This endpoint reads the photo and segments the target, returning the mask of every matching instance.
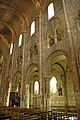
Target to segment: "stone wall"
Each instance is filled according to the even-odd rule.
[[[47,95],[47,99],[50,101],[47,101],[47,108],[51,107],[52,106],[56,106],[56,108],[62,107],[63,108],[66,103],[68,107],[72,107],[72,108],[76,106],[75,95],[77,90],[78,92],[79,88],[78,83],[79,71],[79,55],[80,50],[78,49],[80,48],[79,43],[80,42],[79,37],[80,31],[77,27],[75,22],[78,17],[78,13],[80,4],[79,0],[71,0],[69,1],[65,0],[65,4],[64,5],[64,0],[54,0],[55,15],[49,20],[48,19],[48,14],[47,9],[49,2],[48,0],[47,4],[44,7],[44,12],[35,19],[36,24],[35,33],[31,37],[30,32],[30,25],[27,26],[27,30],[23,32],[23,42],[21,46],[22,47],[18,47],[18,42],[14,42],[14,48],[12,56],[8,55],[6,57],[6,62],[4,63],[6,67],[5,68],[3,72],[4,74],[5,72],[2,83],[3,93],[2,91],[3,97],[3,99],[6,91],[4,84],[4,81],[7,82],[7,78],[10,77],[12,85],[11,91],[14,91],[15,84],[14,79],[16,73],[19,72],[22,74],[21,93],[21,101],[22,101],[21,105],[28,108],[30,104],[26,103],[29,102],[28,96],[29,92],[29,90],[27,94],[27,91],[28,87],[26,87],[26,84],[32,84],[32,86],[33,86],[33,82],[29,81],[28,76],[28,70],[31,66],[35,68],[36,65],[37,67],[39,72],[38,73],[40,85],[40,92],[38,97],[40,97],[40,108],[46,108],[46,99],[45,95]],[[45,92],[44,78],[48,76],[48,82],[49,83],[51,77],[49,71],[49,65],[52,58],[54,58],[59,55],[63,55],[66,57],[67,61],[65,72],[66,74],[66,82],[65,80],[66,86],[66,96],[64,96],[64,88],[62,87],[63,92],[63,96],[58,96],[58,90],[57,93],[52,95],[51,99],[50,100],[49,85],[50,84],[46,84],[48,89]],[[62,84],[61,78],[61,74],[57,74],[57,79],[59,84]],[[61,40],[58,40],[56,30],[59,30],[61,34]],[[53,44],[49,43],[50,37],[53,39]],[[31,99],[31,103],[33,103],[33,99],[34,95],[32,94]],[[64,69],[65,66],[63,61],[63,65],[61,62],[61,64]],[[32,78],[33,81],[37,80],[35,79],[37,78]],[[67,68],[69,69],[68,73],[66,72]],[[17,35],[17,40],[19,37],[19,35]],[[65,104],[65,98],[67,99]],[[33,94],[33,87],[32,88],[32,92]],[[51,102],[51,106],[50,104],[49,102]]]

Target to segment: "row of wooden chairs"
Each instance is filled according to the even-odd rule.
[[[29,109],[16,107],[12,107],[0,106],[0,115],[1,113],[0,117],[3,118],[2,114],[4,114],[5,118],[5,119],[6,120],[6,118],[9,118],[11,120],[47,120],[48,116],[48,112],[46,111],[42,111],[38,109]]]
[[[53,109],[51,112],[51,116],[50,114],[51,120],[78,120],[77,113],[77,111],[75,110],[69,110],[65,111],[64,109]]]
[[[67,111],[67,114],[65,111],[61,110],[57,110],[47,111],[43,111],[39,109],[29,109],[25,108],[13,107],[0,106],[0,120],[72,120],[70,119],[78,120],[77,116],[77,112],[75,111]]]

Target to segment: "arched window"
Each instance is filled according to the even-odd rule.
[[[35,32],[35,22],[34,20],[31,24],[31,37]]]
[[[19,39],[19,45],[18,46],[20,47],[22,43],[22,34],[20,34]]]
[[[57,89],[57,84],[56,86],[57,82],[57,81],[55,77],[52,77],[50,81],[50,93],[56,93]]]
[[[48,7],[48,19],[52,18],[54,15],[54,7],[53,3],[50,3]]]
[[[10,56],[12,54],[13,48],[13,43],[11,43],[10,52]]]
[[[38,95],[39,93],[39,82],[37,81],[35,81],[34,86],[34,94]]]

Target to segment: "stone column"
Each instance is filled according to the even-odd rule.
[[[47,78],[45,76],[44,81],[44,110],[47,110],[47,86],[46,83],[47,85],[46,80]]]
[[[21,89],[21,104],[20,102],[21,105],[19,106],[24,107],[24,102],[25,90],[25,86],[24,88],[25,84],[25,77],[26,79],[25,74],[25,57],[26,51],[25,53],[26,47],[26,43],[27,33],[25,31],[23,34],[23,39],[24,37],[23,42],[23,49],[22,62],[22,76]]]
[[[6,86],[6,83],[5,85],[6,81],[5,76],[6,76],[6,72],[4,71],[7,71],[7,67],[6,60],[8,58],[4,53],[3,65],[2,69],[3,67],[1,74],[1,85],[0,94],[1,98],[0,99],[1,103],[0,104],[2,105],[6,105],[4,104],[5,102],[5,96],[6,88],[5,90]],[[8,55],[8,54],[7,53],[7,55]]]
[[[49,83],[49,77],[44,77],[44,109],[50,111],[51,109],[51,101],[50,96]]]
[[[76,105],[78,116],[78,120],[80,120],[80,91],[76,91],[75,93],[76,101]]]
[[[24,101],[24,107],[29,108],[29,83],[27,83],[25,84],[25,88]]]
[[[14,64],[15,58],[15,54],[17,53],[13,52],[12,57],[12,62],[11,71],[12,69],[11,74],[11,91],[9,92],[15,92],[15,82],[14,78],[15,70],[15,62]],[[16,49],[16,44],[14,44],[14,52]]]
[[[66,82],[66,78],[67,77],[63,76],[61,78],[63,86],[64,91],[63,89],[64,93],[63,95],[64,95],[65,107],[65,112],[67,112],[68,105],[67,94]]]
[[[3,106],[4,104],[4,95],[3,97],[4,93],[3,92],[3,88],[1,88],[1,94],[0,101],[0,105]],[[2,85],[2,87],[3,87],[3,86]]]
[[[44,109],[44,99],[43,86],[43,55],[42,48],[43,50],[42,45],[43,47],[42,42],[42,14],[40,14],[39,19],[39,45],[40,59],[40,109]]]

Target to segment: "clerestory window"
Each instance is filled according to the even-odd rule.
[[[22,34],[20,34],[19,38],[19,42],[18,46],[20,47],[22,43]]]
[[[48,7],[48,19],[49,19],[53,17],[55,13],[54,12],[54,7],[53,3],[50,3]]]
[[[12,54],[13,48],[13,43],[11,43],[10,50],[10,56]]]
[[[35,32],[35,22],[34,20],[31,24],[31,37]]]

